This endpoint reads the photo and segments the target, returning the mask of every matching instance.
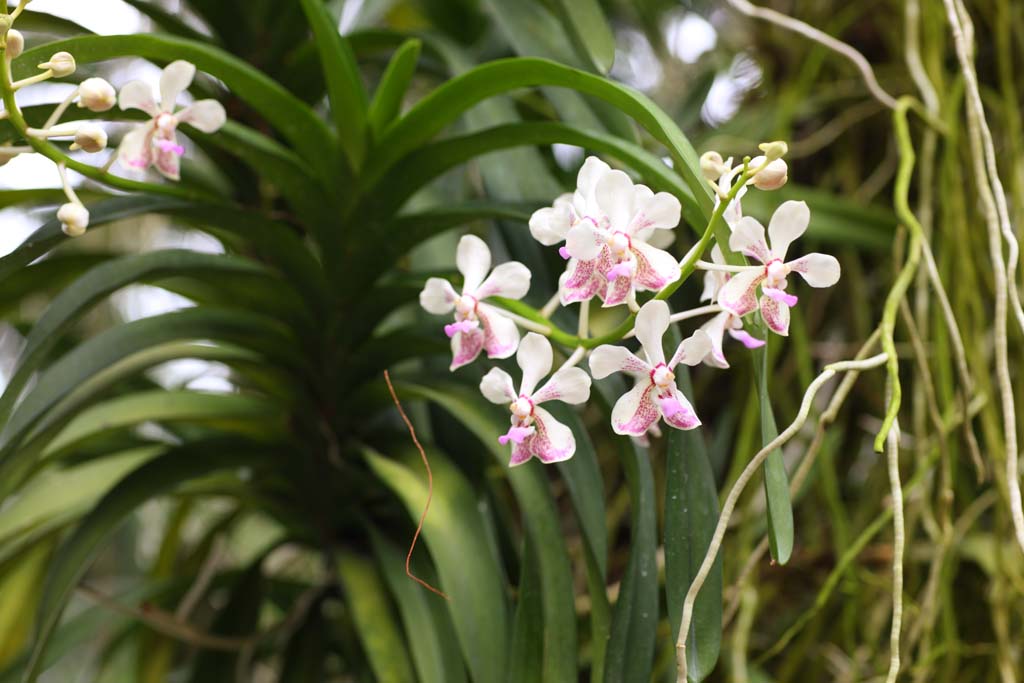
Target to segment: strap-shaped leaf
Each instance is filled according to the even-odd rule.
[[[414,76],[422,45],[420,39],[409,39],[401,45],[391,58],[376,90],[369,109],[369,121],[371,130],[376,137],[399,115],[403,99]]]
[[[37,632],[23,682],[34,683],[40,672],[47,646],[76,585],[88,569],[97,552],[113,532],[134,509],[146,501],[173,490],[183,482],[223,469],[257,464],[267,453],[258,446],[237,440],[228,440],[184,446],[173,450],[143,465],[125,477],[103,497],[59,549],[50,568],[37,614]]]
[[[615,56],[615,39],[598,0],[557,0],[554,4],[565,28],[571,37],[578,50],[591,65],[600,73],[607,74],[613,64]]]
[[[778,563],[783,565],[788,562],[792,553],[794,541],[794,521],[788,479],[781,449],[776,449],[766,459],[763,466],[764,486],[767,502],[767,512],[768,534],[772,558]],[[752,351],[760,407],[762,443],[766,444],[776,438],[778,432],[770,400],[768,385],[768,345]]]

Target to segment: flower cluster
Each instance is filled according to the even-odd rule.
[[[675,371],[680,363],[729,368],[722,346],[726,333],[750,349],[767,343],[749,330],[788,335],[789,309],[799,301],[789,290],[788,274],[796,272],[812,287],[829,287],[838,281],[841,267],[833,256],[813,253],[787,261],[788,247],[806,231],[811,215],[805,202],[784,201],[771,218],[767,232],[757,220],[743,215],[741,201],[748,188],[776,190],[788,181],[785,143],[762,144],[763,155],[736,164],[712,151],[700,158],[701,171],[717,196],[710,232],[719,218],[729,230],[728,243],[711,246],[711,261],[703,261],[696,249],[681,262],[667,251],[681,216],[681,202],[669,192],[655,192],[593,156],[587,159],[578,174],[576,189],[535,212],[528,223],[532,236],[543,245],[556,246],[566,265],[556,297],[539,314],[521,317],[507,300],[520,300],[530,291],[531,273],[521,262],[504,263],[491,270],[491,251],[479,237],[465,235],[458,244],[455,262],[464,280],[460,290],[443,278],[430,278],[419,296],[422,307],[432,314],[454,314],[454,321],[443,327],[452,344],[452,371],[472,362],[484,351],[491,360],[515,356],[522,375],[518,390],[511,375],[494,367],[484,377],[479,387],[486,400],[507,405],[511,414],[509,431],[497,438],[502,445],[511,444],[511,467],[535,457],[546,463],[562,461],[575,454],[574,434],[540,405],[546,402],[586,403],[592,382],[618,372],[633,378],[633,387],[617,400],[610,415],[613,432],[643,440],[660,433],[660,424],[687,431],[702,424],[689,398],[677,387]],[[634,316],[632,335],[640,342],[636,352],[617,344],[599,344],[588,336],[587,305],[595,297],[607,308],[626,304]],[[580,333],[573,341],[577,347],[553,375],[550,315],[556,305],[580,304]],[[673,315],[665,298],[695,268],[706,270],[702,298],[711,304]],[[701,315],[713,316],[666,355],[663,338],[672,323]],[[588,374],[576,367],[591,346]],[[641,306],[637,299],[642,292],[658,293]],[[746,317],[757,309],[764,326]],[[520,343],[519,326],[529,331]]]
[[[179,124],[188,124],[201,132],[211,133],[220,129],[227,120],[223,105],[214,100],[201,100],[176,111],[176,102],[190,85],[197,67],[185,61],[175,61],[165,68],[160,79],[160,101],[155,100],[150,84],[136,80],[125,85],[119,95],[113,86],[104,79],[95,77],[85,79],[58,105],[41,129],[24,126],[23,134],[33,146],[15,147],[0,147],[0,166],[19,154],[36,151],[37,141],[52,139],[70,140],[68,150],[95,154],[107,149],[108,137],[105,128],[92,121],[65,123],[59,122],[72,104],[94,113],[108,112],[119,104],[121,110],[136,109],[143,111],[149,118],[124,136],[117,151],[99,171],[105,174],[117,159],[129,169],[145,170],[153,165],[165,178],[179,180],[180,157],[186,152],[175,135]],[[68,182],[66,171],[67,161],[58,161],[57,166],[67,200],[56,212],[64,232],[69,236],[80,236],[89,225],[89,212]],[[45,62],[38,65],[40,73],[22,80],[0,84],[12,97],[23,88],[55,78],[67,78],[76,72],[76,60],[72,54],[62,51],[54,54]],[[18,57],[25,48],[25,36],[11,26],[30,0],[22,0],[16,9],[0,23],[0,43],[7,61]],[[23,124],[24,117],[17,111],[17,122]],[[13,118],[8,110],[2,116]]]

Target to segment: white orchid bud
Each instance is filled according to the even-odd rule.
[[[85,124],[79,128],[75,135],[75,139],[71,149],[81,149],[89,153],[96,153],[101,151],[106,148],[108,140],[107,132],[97,124]]]
[[[753,183],[756,188],[767,191],[776,190],[785,185],[788,180],[788,167],[786,163],[783,159],[775,159],[769,163],[753,177]]]
[[[788,145],[783,141],[773,141],[771,142],[761,143],[758,148],[763,151],[767,159],[772,161],[784,157],[788,151]]]
[[[716,180],[722,176],[727,170],[722,157],[718,152],[712,151],[707,151],[700,158],[700,166],[702,173],[707,180]]]
[[[39,69],[47,69],[51,71],[55,77],[62,78],[73,74],[76,69],[76,63],[73,55],[64,51],[53,54],[49,61],[39,65]]]
[[[8,59],[14,59],[21,55],[24,49],[25,41],[23,34],[19,31],[14,29],[10,29],[7,34],[6,43],[6,55]]]
[[[114,87],[103,78],[94,77],[84,80],[79,87],[79,106],[94,112],[104,112],[113,108],[118,100]]]
[[[70,237],[77,237],[84,234],[89,224],[89,211],[80,203],[71,202],[61,206],[57,213],[57,218],[61,223],[63,232]]]

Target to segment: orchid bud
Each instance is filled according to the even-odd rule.
[[[700,166],[702,173],[707,180],[716,180],[722,176],[727,170],[722,157],[718,152],[712,151],[707,151],[700,158]]]
[[[39,69],[47,69],[51,71],[55,77],[60,78],[68,76],[74,73],[76,69],[76,63],[73,55],[64,51],[53,54],[49,61],[39,65]]]
[[[763,151],[767,159],[771,161],[781,158],[787,154],[788,150],[788,145],[783,141],[772,141],[774,142],[761,143],[758,148]]]
[[[776,159],[768,163],[765,167],[755,174],[753,181],[754,186],[761,190],[769,191],[778,189],[785,185],[788,180],[788,167],[785,161],[781,159]]]
[[[21,55],[24,49],[25,41],[23,34],[19,31],[14,29],[10,29],[7,34],[6,45],[6,55],[8,59],[14,59]]]
[[[71,149],[81,149],[89,153],[96,153],[101,151],[106,148],[108,140],[107,132],[97,124],[85,124],[76,132],[74,142]]]
[[[79,106],[94,112],[104,112],[113,108],[117,100],[116,92],[112,85],[103,78],[94,77],[84,80],[79,87]]]
[[[89,224],[89,212],[82,204],[75,202],[71,202],[61,206],[57,213],[57,217],[61,224],[63,232],[70,237],[77,237],[84,234]]]

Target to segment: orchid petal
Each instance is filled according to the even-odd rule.
[[[751,217],[742,217],[734,227],[729,242],[729,249],[757,259],[766,264],[772,259],[771,252],[765,240],[765,231],[763,226],[755,219]]]
[[[665,361],[662,339],[670,323],[670,311],[667,303],[661,300],[655,299],[643,305],[637,314],[634,327],[636,336],[642,346],[651,365],[655,366]]]
[[[571,226],[572,214],[572,194],[563,194],[555,200],[553,206],[539,209],[533,213],[529,221],[529,226],[531,234],[537,241],[546,246],[552,246],[565,240],[567,234]]]
[[[681,202],[673,195],[666,192],[660,192],[648,198],[641,198],[635,194],[636,206],[636,212],[630,227],[630,233],[634,234],[640,230],[652,228],[657,229],[672,229],[678,226],[681,216]]]
[[[658,404],[666,423],[675,428],[685,430],[693,429],[701,425],[701,423],[688,399],[676,389],[670,397],[658,397]]]
[[[760,300],[760,308],[762,317],[769,328],[774,332],[782,336],[788,336],[788,331],[790,319],[790,314],[789,307],[782,303],[764,294]]]
[[[765,279],[765,268],[755,267],[748,270],[741,271],[733,275],[719,291],[718,296],[718,302],[725,309],[738,317],[742,317],[757,308],[756,288]]]
[[[160,78],[161,108],[164,112],[173,112],[175,104],[178,98],[191,84],[194,78],[196,70],[195,65],[183,60],[177,60],[168,65],[163,71]]]
[[[590,300],[603,289],[607,287],[606,278],[597,270],[598,260],[571,260],[564,279],[560,284],[560,300],[563,305],[577,302]]]
[[[627,302],[631,293],[634,291],[634,281],[632,276],[621,276],[615,278],[608,283],[604,290],[602,298],[603,302],[602,307],[608,308],[620,305]]]
[[[784,260],[790,244],[804,234],[808,226],[810,218],[810,212],[806,202],[790,200],[782,203],[771,217],[768,230],[772,248],[771,253],[772,257]]]
[[[566,238],[566,249],[572,257],[582,260],[592,260],[596,258],[604,247],[603,231],[596,227],[592,220],[585,218],[579,222],[568,231]]]
[[[482,379],[480,385],[480,390],[483,396],[489,401],[496,404],[506,404],[517,399],[517,395],[515,392],[512,377],[506,372],[499,368],[492,368]]]
[[[632,278],[636,269],[636,264],[632,261],[623,261],[612,267],[605,275],[606,279],[609,281],[613,281],[621,277],[628,278]]]
[[[638,377],[646,377],[652,369],[650,365],[622,346],[608,345],[602,345],[593,350],[590,356],[589,363],[591,373],[595,379],[602,379],[616,372],[625,372]]]
[[[626,232],[629,228],[631,219],[634,213],[634,186],[628,175],[621,171],[613,170],[604,174],[597,182],[595,189],[595,199],[602,214],[608,217],[611,230]]]
[[[153,96],[153,92],[149,84],[142,81],[137,80],[127,83],[121,90],[119,96],[119,106],[122,111],[129,109],[136,109],[141,110],[151,117],[156,117],[160,112],[159,107]]]
[[[154,132],[152,126],[145,124],[133,129],[123,137],[118,150],[118,158],[125,165],[131,168],[140,169],[148,168],[152,162],[152,137]]]
[[[594,156],[590,156],[585,161],[577,175],[577,189],[586,196],[592,195],[598,180],[605,174],[611,170],[610,166],[605,162]]]
[[[704,324],[700,329],[704,330],[708,336],[711,346],[711,351],[703,360],[707,365],[720,368],[728,368],[729,366],[723,352],[723,339],[726,327],[733,315],[727,311],[723,311]]]
[[[556,400],[573,405],[584,403],[589,399],[591,386],[591,377],[584,371],[576,366],[558,370],[532,397],[535,404]]]
[[[781,289],[763,286],[763,294],[788,307],[795,306],[798,302],[798,297],[787,293]]]
[[[518,262],[508,262],[497,266],[478,288],[474,296],[478,299],[482,299],[495,296],[511,299],[520,299],[526,295],[529,290],[532,274],[526,266]]]
[[[549,412],[538,406],[534,411],[536,433],[527,439],[523,445],[527,447],[533,455],[546,464],[567,460],[574,455],[576,448],[575,438],[570,428],[555,419]]]
[[[682,362],[687,365],[694,366],[700,363],[713,349],[711,338],[705,330],[698,329],[689,337],[681,342],[673,356],[667,365],[670,369]]]
[[[484,348],[489,358],[496,359],[507,358],[516,352],[520,337],[516,323],[501,313],[500,309],[482,303],[477,305],[477,315],[483,327],[484,335]]]
[[[431,277],[426,282],[424,287],[419,296],[419,301],[422,308],[428,312],[437,315],[450,313],[454,308],[457,293],[449,282],[441,278]]]
[[[551,345],[547,338],[532,332],[527,334],[520,344],[517,356],[517,362],[522,371],[522,381],[520,387],[520,394],[528,396],[533,394],[540,380],[551,371],[553,356]]]
[[[653,291],[658,291],[668,284],[680,278],[680,267],[676,258],[667,252],[640,241],[633,241],[631,250],[637,261],[635,280],[638,289]]]
[[[480,328],[476,328],[468,332],[460,332],[454,335],[451,339],[451,347],[453,359],[449,369],[453,371],[474,361],[477,357],[483,348],[484,340],[484,332]]]
[[[209,134],[218,131],[226,122],[226,111],[221,103],[212,99],[206,99],[194,103],[186,107],[176,115],[180,124],[188,124],[200,131]]]
[[[841,274],[840,264],[836,258],[830,255],[818,253],[810,253],[787,264],[791,270],[800,274],[807,283],[813,287],[819,288],[830,287],[837,283]]]
[[[164,177],[176,181],[180,179],[180,160],[183,149],[177,143],[175,137],[157,140],[158,148],[155,155],[154,166]],[[159,145],[165,140],[171,144]]]
[[[729,329],[728,332],[730,336],[744,345],[747,349],[753,349],[762,347],[767,343],[763,340],[758,339],[741,329]]]
[[[463,292],[469,293],[475,292],[483,282],[491,266],[491,253],[485,242],[474,235],[463,235],[458,244],[456,254],[456,264],[459,271],[464,277]]]
[[[613,430],[616,434],[642,437],[653,424],[657,422],[661,414],[653,399],[655,386],[649,379],[645,378],[636,383],[632,389],[618,399],[612,411],[611,421]]]
[[[462,332],[471,332],[479,327],[479,322],[477,321],[464,320],[453,323],[444,325],[445,334],[450,338],[456,334]]]
[[[500,445],[506,445],[511,441],[517,444],[521,444],[529,437],[536,433],[535,427],[524,427],[512,426],[505,435],[499,436],[498,440]]]

